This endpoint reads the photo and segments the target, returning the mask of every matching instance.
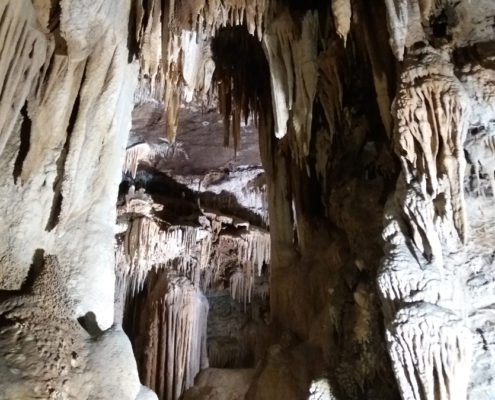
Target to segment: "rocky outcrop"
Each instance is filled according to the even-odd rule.
[[[0,306],[1,328],[1,353],[2,365],[1,369],[2,379],[0,386],[2,399],[40,398],[47,399],[72,398],[83,399],[117,398],[126,399],[153,399],[157,397],[140,385],[131,346],[128,339],[120,327],[116,325],[104,332],[91,336],[92,329],[89,325],[86,332],[73,315],[73,303],[66,287],[63,270],[55,256],[44,256],[40,251],[29,280],[19,292],[1,301]]]

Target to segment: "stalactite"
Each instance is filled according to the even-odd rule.
[[[385,0],[387,11],[387,23],[390,34],[390,44],[395,57],[399,60],[403,59],[405,48],[423,40],[425,37],[421,23],[421,16],[417,0],[410,1],[404,0]]]
[[[185,4],[177,4],[173,10],[175,17],[173,21],[184,29],[203,31],[209,35],[213,35],[221,28],[227,26],[237,26],[245,23],[250,34],[252,35],[256,34],[260,40],[263,33],[263,25],[268,9],[268,2],[265,0],[230,0],[226,1],[216,0],[205,3],[200,1],[192,2]]]
[[[230,291],[232,298],[244,304],[244,306],[251,302],[251,298],[254,281],[254,275],[252,271],[252,263],[245,263],[242,267],[242,269],[237,269],[232,272],[230,276]]]
[[[167,49],[167,58],[164,62],[164,77],[165,81],[164,102],[166,113],[166,132],[167,138],[171,141],[175,140],[178,124],[178,114],[180,106],[182,100],[190,100],[195,95],[199,98],[204,97],[209,88],[212,71],[212,67],[209,50],[209,42],[205,35],[197,36],[197,33],[185,30],[174,30],[172,29],[168,40]]]
[[[137,169],[140,162],[147,160],[149,156],[151,151],[150,146],[146,143],[140,143],[131,147],[126,150],[125,160],[123,166],[123,172],[131,175],[133,179],[136,177]]]
[[[179,277],[162,270],[149,274],[142,297],[143,301],[140,306],[141,323],[137,326],[139,335],[138,340],[143,350],[138,361],[141,365],[141,377],[145,384],[155,390],[160,399],[169,400],[177,400],[185,390],[193,385],[195,377],[200,370],[206,367],[208,363],[206,353],[206,326],[208,311],[208,302],[197,287],[190,282],[187,278]]]
[[[162,35],[161,16],[162,10],[160,1],[147,1],[146,15],[142,2],[135,1],[138,11],[135,16],[136,22],[136,39],[139,49],[140,70],[138,87],[135,93],[135,103],[139,103],[151,99],[158,101],[163,100],[164,86],[162,68],[162,49],[161,45]],[[147,23],[143,23],[145,18]]]
[[[183,97],[185,102],[189,103],[195,98],[201,100],[205,100],[210,88],[212,81],[212,77],[215,66],[212,58],[210,46],[210,41],[207,37],[196,32],[188,31],[183,31],[181,37],[181,47],[183,56],[182,65],[182,74],[184,82],[184,90]]]
[[[270,238],[267,232],[251,227],[246,233],[242,233],[238,235],[220,235],[216,246],[217,250],[213,253],[208,269],[204,270],[203,283],[202,283],[205,288],[215,285],[225,275],[227,267],[234,265],[235,267],[230,271],[228,275],[230,291],[232,298],[246,305],[250,303],[252,294],[255,289],[254,283],[256,276],[261,276],[263,266],[270,264]]]
[[[350,0],[338,0],[336,1],[332,1],[332,11],[334,18],[336,29],[337,34],[343,39],[345,45],[350,28],[352,12]]]
[[[275,124],[275,134],[278,139],[285,136],[290,128],[293,132],[294,148],[300,159],[308,154],[311,135],[312,109],[317,87],[317,64],[316,39],[318,31],[318,12],[307,11],[298,27],[296,22],[287,11],[280,15],[270,26],[263,38],[263,45],[270,69],[273,109]],[[288,128],[288,122],[292,124]]]
[[[148,273],[154,267],[174,268],[196,281],[200,274],[201,269],[206,267],[211,240],[208,234],[204,234],[200,227],[176,226],[164,228],[163,224],[148,217],[133,218],[126,232],[121,244],[117,246],[116,254],[119,277],[124,285],[129,285],[130,294],[134,295],[140,291]]]
[[[204,225],[212,227],[171,225],[154,217],[152,210],[157,208],[152,199],[142,191],[135,192],[132,186],[126,198],[126,204],[119,213],[119,220],[127,222],[127,227],[115,250],[118,280],[118,286],[132,297],[141,291],[146,278],[153,267],[161,269],[173,270],[187,277],[194,283],[205,289],[221,280],[226,268],[233,262],[240,266],[240,272],[229,278],[231,283],[231,291],[235,299],[246,304],[250,302],[255,276],[261,276],[263,266],[270,264],[270,238],[267,232],[251,226],[246,232],[242,232],[243,227],[239,227],[241,234],[229,234],[221,232],[223,226],[233,226],[232,219],[213,214],[209,217],[213,221]],[[232,249],[232,254],[225,254],[226,247]]]
[[[267,89],[266,74],[266,62],[257,39],[250,35],[244,27],[222,28],[212,42],[213,61],[215,62],[215,70],[213,78],[218,96],[219,110],[224,117],[225,132],[224,137],[224,143],[227,147],[232,139],[235,151],[239,147],[240,131],[241,119],[247,124],[249,119],[257,116],[259,111],[263,109],[262,103],[266,98],[265,93]],[[255,81],[251,80],[252,76],[260,77]]]
[[[266,232],[252,228],[247,234],[241,235],[241,239],[238,250],[238,260],[240,264],[248,262],[252,264],[255,272],[259,275],[261,275],[262,268],[264,264],[269,264],[270,260],[270,238],[267,232]]]
[[[256,32],[261,40],[264,17],[267,7],[266,0],[257,0],[253,2],[244,0],[224,2],[219,0],[206,3],[202,2],[177,3],[168,0],[164,9],[163,24],[169,32],[161,38],[164,42],[162,48],[166,49],[162,57],[162,67],[164,78],[164,102],[167,115],[166,133],[169,139],[174,141],[177,129],[179,104],[184,97],[189,101],[193,93],[200,97],[208,91],[213,68],[208,51],[209,41],[205,38],[213,36],[220,28],[228,26],[237,26],[245,24],[252,35]]]

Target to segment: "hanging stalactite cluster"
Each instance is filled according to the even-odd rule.
[[[221,28],[212,42],[212,51],[215,64],[215,70],[212,81],[216,84],[220,112],[224,117],[225,132],[224,137],[224,145],[228,146],[232,137],[235,150],[239,147],[241,122],[248,124],[250,119],[257,121],[266,106],[263,102],[270,98],[268,94],[269,84],[267,78],[268,64],[257,39],[248,33],[245,27]]]
[[[204,294],[211,288],[229,291],[233,299],[243,304],[244,308],[251,303],[253,296],[266,296],[266,292],[256,290],[256,278],[267,273],[265,267],[270,263],[270,241],[268,232],[244,223],[235,222],[232,218],[210,212],[200,214],[195,224],[171,224],[162,219],[164,205],[155,203],[152,198],[141,189],[137,191],[132,186],[120,208],[118,221],[120,232],[116,248],[117,286],[124,309],[124,326],[132,339],[138,359],[139,369],[143,382],[157,392],[161,399],[175,400],[188,388],[192,386],[195,375],[207,365],[206,338],[206,324],[208,312],[208,302]],[[238,349],[232,353],[233,361],[238,356]]]

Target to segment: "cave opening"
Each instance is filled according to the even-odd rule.
[[[141,381],[156,392],[160,399],[176,400],[191,386],[198,371],[205,369],[251,375],[270,342],[269,275],[270,253],[269,221],[267,208],[265,172],[261,164],[258,127],[260,115],[268,105],[270,88],[268,64],[259,40],[248,32],[246,26],[222,27],[214,37],[208,40],[215,69],[212,75],[212,87],[206,97],[182,102],[178,117],[178,130],[174,141],[165,140],[166,120],[162,101],[142,101],[135,106],[117,208],[120,231],[117,237],[117,291],[120,295],[124,330],[131,339]]]

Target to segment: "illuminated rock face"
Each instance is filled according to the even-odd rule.
[[[493,0],[270,1],[0,0],[0,163],[3,173],[0,177],[0,398],[156,399],[142,383],[152,387],[160,399],[177,399],[188,388],[186,398],[382,399],[427,400],[493,399],[495,279],[493,249],[495,234],[495,44]],[[136,124],[129,142],[133,106],[135,123],[151,103],[159,117],[140,129]],[[212,147],[199,133],[220,134],[238,159]],[[259,136],[260,160],[253,160],[246,132]],[[122,171],[129,186],[115,208]],[[239,371],[210,368],[193,378],[209,364],[215,367],[244,367]],[[139,135],[150,127],[158,128],[155,137]],[[159,190],[165,179],[175,196]],[[236,303],[240,312],[221,312]],[[133,347],[121,328],[122,320]]]
[[[2,291],[2,314],[1,397],[7,399],[34,398],[120,398],[124,399],[155,398],[141,388],[130,344],[122,330],[113,324],[115,284],[113,238],[116,213],[115,204],[125,146],[129,129],[138,69],[136,65],[128,62],[127,25],[121,22],[129,19],[129,2],[22,1],[0,1],[1,94],[0,111],[0,150],[3,175],[0,181],[2,220],[0,254],[0,287]],[[93,338],[80,325],[76,319],[86,320],[90,316],[104,333]]]

